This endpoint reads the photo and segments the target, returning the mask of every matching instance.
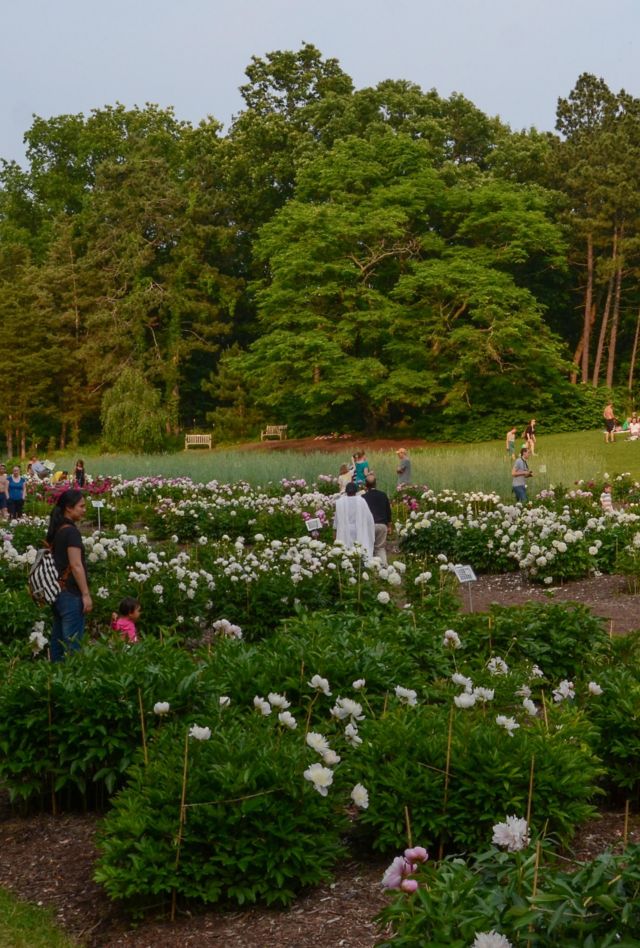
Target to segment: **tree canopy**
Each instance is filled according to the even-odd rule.
[[[472,430],[497,434],[506,419],[540,412],[557,419],[592,403],[584,389],[618,386],[634,400],[639,335],[640,199],[635,185],[640,165],[640,102],[623,90],[614,94],[603,80],[585,73],[558,103],[556,134],[513,130],[457,93],[447,98],[405,80],[388,80],[360,90],[334,59],[308,45],[251,59],[241,91],[245,105],[226,134],[212,117],[195,126],[177,119],[171,108],[106,106],[85,115],[37,116],[25,136],[27,165],[3,161],[0,174],[0,379],[4,397],[3,425],[9,454],[35,439],[97,437],[122,400],[123,376],[166,433],[214,422],[231,437],[247,436],[263,421],[285,423],[297,434],[340,430],[378,430],[397,425],[422,433]]]

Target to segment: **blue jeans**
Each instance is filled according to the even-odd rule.
[[[518,503],[527,503],[527,490],[525,485],[519,485],[512,488]]]
[[[74,595],[66,590],[62,590],[52,606],[53,620],[53,627],[50,646],[51,662],[59,662],[64,660],[67,653],[78,651],[80,647],[85,625],[85,618],[83,610],[83,604],[81,596]]]

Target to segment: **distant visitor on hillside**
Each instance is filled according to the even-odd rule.
[[[515,459],[515,443],[517,435],[517,428],[514,426],[507,431],[505,439],[505,444],[506,450],[510,458],[513,460]]]
[[[527,503],[527,491],[526,480],[534,475],[529,469],[528,464],[529,450],[525,447],[520,450],[520,455],[515,462],[512,471],[512,489],[518,503]]]
[[[82,459],[78,459],[75,466],[74,473],[74,478],[76,486],[81,489],[85,487],[85,480],[86,476],[84,462]]]
[[[603,412],[603,417],[605,429],[605,443],[614,443],[615,439],[615,435],[616,421],[613,406],[611,402],[608,402]]]
[[[334,520],[335,540],[349,549],[358,543],[365,551],[369,560],[373,554],[375,535],[374,520],[371,512],[362,495],[357,493],[356,483],[351,482],[346,485],[344,494],[339,497],[336,503]]]
[[[398,458],[398,467],[396,468],[397,478],[397,489],[401,489],[406,485],[411,484],[411,462],[406,448],[399,448],[396,453]]]
[[[535,432],[536,426],[536,419],[532,418],[523,433],[523,437],[526,443],[527,448],[531,456],[535,455],[536,436]]]

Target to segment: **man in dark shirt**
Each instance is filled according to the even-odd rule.
[[[375,537],[373,556],[378,557],[383,564],[387,564],[386,545],[387,536],[392,527],[391,507],[387,494],[376,488],[376,478],[374,474],[367,474],[365,481],[365,488],[364,499],[370,509],[374,519]]]

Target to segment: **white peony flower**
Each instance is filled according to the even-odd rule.
[[[153,705],[153,710],[155,714],[160,716],[168,714],[170,710],[170,702],[158,702]]]
[[[460,648],[462,644],[459,635],[453,630],[448,630],[444,632],[443,641],[443,645],[448,648],[456,649]]]
[[[219,705],[221,708],[228,707],[230,704],[231,700],[229,696],[224,695],[219,697]]]
[[[209,727],[201,727],[197,725],[192,725],[189,731],[189,736],[197,740],[201,741],[205,741],[210,739],[211,735],[211,731]]]
[[[315,763],[305,770],[303,775],[305,779],[313,783],[315,789],[323,796],[327,796],[328,792],[328,787],[333,783],[333,772],[328,768],[319,763]]]
[[[494,930],[487,932],[475,933],[475,938],[470,948],[512,948],[512,944],[505,936]]]
[[[382,604],[387,604],[390,602],[390,598],[389,594],[385,591],[380,591],[377,596],[377,601]]]
[[[322,756],[330,750],[328,741],[324,736],[316,732],[308,732],[305,739],[308,746]]]
[[[525,697],[522,703],[523,707],[528,714],[533,717],[537,716],[538,711],[536,706],[534,702],[529,698]]]
[[[526,819],[514,816],[507,816],[505,823],[499,823],[493,826],[493,832],[492,843],[505,849],[510,852],[517,852],[528,846],[530,839],[528,825]]]
[[[331,692],[329,689],[329,683],[327,679],[320,676],[321,675],[315,674],[307,684],[312,688],[322,692],[327,696],[331,696]]]
[[[277,693],[269,693],[267,697],[269,702],[271,706],[279,709],[284,711],[290,707],[290,703],[285,696]]]
[[[467,709],[471,707],[475,704],[476,700],[476,696],[467,692],[463,692],[463,693],[454,697],[454,702],[456,706],[462,709]]]
[[[508,666],[501,657],[496,656],[489,660],[487,667],[491,675],[507,675],[509,671]]]
[[[395,691],[396,697],[403,703],[411,707],[417,706],[417,694],[414,690],[405,688],[401,686],[396,686]]]
[[[503,715],[498,715],[496,718],[496,723],[505,729],[511,738],[513,736],[513,732],[520,727],[514,718]]]
[[[603,691],[601,686],[595,682],[592,681],[588,683],[588,690],[590,695],[597,696],[602,695]]]
[[[367,809],[369,805],[369,801],[368,792],[362,784],[358,783],[353,787],[351,794],[351,798],[357,807],[361,809]]]
[[[481,686],[478,686],[473,689],[473,694],[476,699],[484,702],[493,700],[495,693],[493,689],[489,689]]]
[[[339,720],[343,720],[348,717],[353,721],[359,721],[364,719],[362,706],[357,702],[351,699],[338,697],[335,705],[331,710],[331,715]]]
[[[565,679],[561,681],[557,688],[552,691],[554,702],[559,703],[564,700],[575,698],[575,690],[572,682]]]
[[[359,736],[357,727],[354,724],[350,723],[345,727],[344,735],[346,740],[351,746],[356,747],[362,744],[362,740]]]
[[[288,711],[284,710],[278,714],[278,719],[280,723],[288,728],[294,730],[297,726],[297,722],[293,715]]]
[[[254,706],[263,716],[267,716],[271,714],[271,707],[270,703],[260,696],[255,695],[253,701]]]
[[[356,679],[352,684],[352,688],[357,691],[361,690],[365,687],[366,683],[366,679]]]

